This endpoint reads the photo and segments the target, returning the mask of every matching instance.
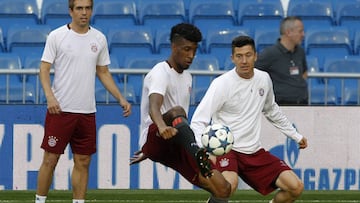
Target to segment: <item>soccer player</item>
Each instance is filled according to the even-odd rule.
[[[202,35],[198,28],[190,24],[182,23],[172,27],[170,36],[171,46],[171,54],[167,60],[156,64],[144,79],[144,84],[142,93],[141,110],[141,132],[140,141],[141,151],[137,152],[131,159],[130,165],[136,163],[148,158],[153,161],[161,163],[177,171],[191,183],[208,191],[212,194],[208,201],[210,203],[226,203],[230,194],[230,185],[224,178],[219,171],[211,169],[211,163],[205,150],[197,145],[193,132],[189,126],[187,117],[190,103],[190,95],[192,84],[192,77],[187,70],[191,64],[195,56],[198,44],[202,39]]]
[[[296,175],[285,162],[272,155],[261,146],[260,137],[261,122],[262,114],[276,127],[287,136],[293,139],[298,143],[300,148],[307,148],[307,139],[296,131],[292,124],[281,111],[275,101],[271,79],[267,73],[254,68],[256,57],[255,44],[253,39],[247,36],[239,36],[232,40],[232,60],[235,65],[235,68],[214,79],[202,100],[196,109],[192,118],[191,126],[194,131],[197,142],[201,147],[201,135],[205,128],[210,122],[223,124],[229,127],[234,137],[234,144],[232,150],[223,156],[213,157],[209,159],[216,158],[216,169],[222,172],[227,181],[231,183],[232,193],[235,192],[238,185],[238,176],[244,180],[247,184],[263,195],[266,195],[278,188],[280,189],[275,196],[270,202],[275,203],[287,203],[294,202],[301,194],[303,190],[303,184]]]
[[[131,112],[131,106],[128,102],[122,95],[113,80],[107,66],[110,64],[110,60],[106,38],[103,34],[89,25],[93,4],[93,0],[69,0],[69,11],[72,21],[68,24],[60,27],[49,34],[44,50],[41,61],[39,77],[47,100],[47,111],[45,123],[45,133],[41,147],[45,150],[42,163],[39,170],[35,203],[44,203],[46,199],[52,180],[54,171],[59,159],[60,155],[64,153],[65,148],[69,143],[73,153],[74,165],[71,178],[73,193],[73,203],[84,203],[87,189],[89,168],[92,154],[96,152],[96,137],[95,114],[96,110],[95,93],[95,79],[97,75],[100,80],[108,91],[118,100],[120,105],[123,109],[123,116],[128,117]],[[55,71],[53,84],[51,88],[50,81],[50,69],[53,64]]]

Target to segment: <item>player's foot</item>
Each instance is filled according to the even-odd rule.
[[[209,156],[204,148],[201,148],[197,151],[196,156],[196,160],[201,173],[204,177],[209,178],[213,175],[211,166]]]

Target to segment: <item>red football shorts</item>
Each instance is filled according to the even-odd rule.
[[[172,139],[165,140],[158,135],[158,129],[155,124],[151,124],[148,129],[147,142],[143,145],[142,150],[143,153],[154,162],[158,162],[173,169],[181,174],[185,178],[194,185],[199,186],[198,180],[198,176],[199,170],[194,158],[181,146],[175,144]]]
[[[45,133],[41,147],[46,151],[53,153],[59,154],[63,154],[67,144],[70,144],[73,153],[77,154],[86,155],[90,155],[96,152],[96,128],[95,113],[87,114],[73,113],[63,112],[60,114],[51,114],[47,111],[45,122]]]
[[[228,153],[222,156],[217,157],[216,165],[216,169],[222,172],[225,171],[235,171],[242,179],[245,182],[254,189],[263,195],[266,195],[277,189],[275,182],[278,177],[280,173],[286,170],[291,170],[291,168],[282,160],[273,155],[269,152],[264,150],[265,149],[261,149],[253,154],[246,154],[238,152],[232,150]]]

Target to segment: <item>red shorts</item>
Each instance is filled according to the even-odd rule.
[[[60,114],[50,114],[48,111],[46,115],[45,126],[45,133],[41,147],[46,151],[53,153],[59,154],[63,154],[66,147],[69,142],[73,153],[77,154],[86,155],[90,155],[96,152],[96,128],[95,113],[87,114],[73,113],[63,112]]]
[[[278,177],[280,173],[286,170],[291,170],[291,168],[282,160],[273,155],[269,152],[264,150],[265,149],[261,149],[253,154],[246,154],[237,152],[233,150],[226,154],[222,156],[217,157],[216,169],[220,171],[235,171],[242,179],[245,182],[254,189],[263,195],[266,195],[277,189],[275,182]]]
[[[154,162],[158,162],[175,170],[181,174],[185,178],[194,185],[199,186],[198,177],[199,170],[197,164],[194,159],[183,147],[178,145],[173,142],[173,139],[166,140],[158,135],[158,129],[155,124],[151,124],[148,129],[147,142],[143,145],[142,150],[143,153]]]

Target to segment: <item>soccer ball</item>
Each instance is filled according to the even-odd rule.
[[[229,152],[232,148],[234,141],[233,135],[228,127],[221,124],[213,124],[208,126],[207,126],[204,133],[202,134],[201,141],[203,145],[206,149],[207,151],[216,156],[220,156],[225,154]]]

